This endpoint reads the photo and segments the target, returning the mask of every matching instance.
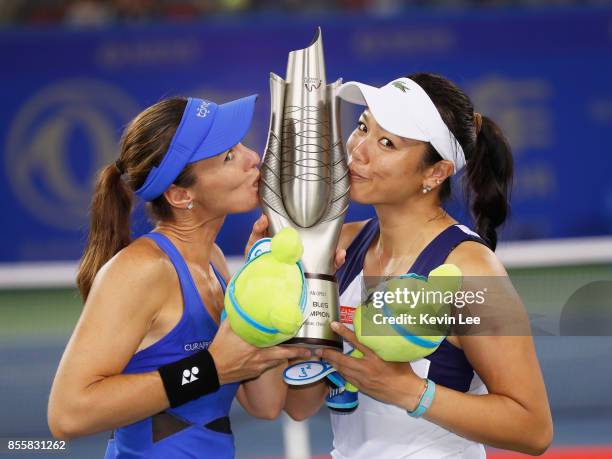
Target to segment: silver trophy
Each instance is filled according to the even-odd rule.
[[[339,236],[349,201],[349,180],[347,163],[339,127],[339,99],[336,95],[341,79],[327,86],[326,80],[321,31],[319,27],[311,44],[307,48],[289,52],[286,81],[274,73],[270,73],[271,103],[271,116],[268,140],[261,168],[261,179],[259,191],[263,209],[269,220],[271,233],[275,234],[286,226],[293,226],[300,234],[304,247],[303,264],[308,285],[307,317],[296,337],[286,343],[317,347],[322,346],[342,348],[342,341],[330,328],[331,321],[338,320],[339,310],[338,286],[335,278],[334,258]]]

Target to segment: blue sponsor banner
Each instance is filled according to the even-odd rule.
[[[126,123],[143,108],[169,95],[193,95],[221,102],[252,93],[260,93],[254,125],[245,142],[261,152],[266,142],[269,106],[268,77],[270,70],[284,77],[288,51],[308,45],[317,25],[322,25],[329,83],[340,77],[380,85],[396,77],[420,70],[445,74],[468,92],[478,110],[501,124],[514,148],[516,171],[511,218],[503,232],[503,239],[558,238],[612,233],[612,188],[609,138],[612,131],[612,9],[524,13],[518,11],[445,14],[414,14],[386,19],[351,16],[298,19],[282,16],[249,16],[238,19],[218,18],[195,24],[83,30],[0,30],[0,101],[2,240],[0,262],[78,259],[86,237],[88,207],[96,171],[117,157],[119,136]],[[227,254],[240,254],[257,211],[228,218],[218,241]],[[346,139],[358,115],[357,108],[343,104],[343,125]],[[459,219],[470,223],[458,193],[450,206]],[[349,220],[372,215],[370,207],[351,206]],[[147,227],[140,208],[136,216],[135,233],[144,232]]]

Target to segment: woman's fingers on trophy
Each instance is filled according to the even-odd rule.
[[[364,363],[362,359],[357,359],[334,350],[326,348],[322,349],[317,349],[315,353],[325,361],[331,365],[344,376],[348,372],[352,371],[358,374],[362,369]]]
[[[347,383],[349,383],[358,388],[364,387],[363,372],[348,368],[345,368],[340,372]]]
[[[275,346],[259,350],[263,357],[267,360],[286,360],[298,358],[306,358],[311,355],[310,350],[306,348],[289,346]]]
[[[354,332],[343,324],[339,322],[331,322],[331,327],[334,332],[342,337],[344,340],[349,342],[352,346],[360,351],[366,357],[377,357],[376,354],[367,347],[359,342]]]
[[[335,269],[338,270],[345,262],[346,254],[346,250],[344,249],[337,249],[336,251],[334,263],[335,265]]]
[[[269,225],[267,216],[263,213],[256,221],[254,224],[253,229],[254,233],[260,234],[262,238],[263,237],[267,236],[268,234],[267,230]]]
[[[246,245],[244,254],[246,258],[246,256],[254,243],[260,239],[264,238],[269,236],[268,229],[268,225],[269,225],[267,217],[264,213],[254,222],[252,230],[250,236]]]
[[[342,372],[342,371],[350,358],[340,352],[331,349],[325,348],[320,348],[315,350],[315,354],[320,357],[324,361],[330,364],[338,371]]]
[[[341,367],[343,370],[352,369],[358,371],[362,371],[365,358],[371,356],[377,357],[370,349],[362,345],[357,341],[354,333],[349,329],[337,322],[332,322],[332,329],[347,341],[354,347],[363,353],[364,358],[357,358],[329,348],[324,348],[316,349],[315,354],[332,365],[335,368],[342,373]]]

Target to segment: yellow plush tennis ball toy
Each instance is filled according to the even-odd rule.
[[[258,347],[269,347],[290,339],[297,333],[303,321],[303,310],[305,303],[305,282],[302,268],[299,262],[303,252],[303,246],[297,231],[290,227],[283,229],[271,239],[259,240],[252,248],[247,263],[231,280],[225,295],[225,310],[232,330],[246,341]]]
[[[359,342],[365,345],[385,361],[400,362],[408,362],[417,360],[433,353],[445,338],[449,328],[443,319],[451,313],[450,308],[454,295],[461,287],[461,271],[456,265],[444,264],[431,271],[428,278],[411,274],[390,280],[379,285],[372,294],[368,303],[360,306],[355,310],[353,322],[355,333]],[[399,296],[403,301],[385,301],[385,293],[389,291],[391,299],[398,290],[402,293],[406,290],[420,296]],[[443,322],[434,326],[422,323],[420,319],[425,313],[427,318],[439,318]],[[356,349],[350,355],[360,359],[363,354]],[[347,383],[346,390],[357,391],[353,385]],[[414,323],[405,323],[412,316]],[[381,307],[374,307],[375,303]]]

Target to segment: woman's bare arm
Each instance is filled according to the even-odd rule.
[[[532,338],[528,333],[517,333],[517,336],[459,336],[460,343],[467,358],[487,387],[489,394],[482,396],[463,394],[443,387],[437,392],[432,407],[425,413],[428,419],[459,434],[497,447],[522,451],[531,454],[542,454],[552,442],[553,426],[546,390]],[[494,276],[506,277],[507,273],[495,255],[480,244],[466,242],[458,247],[449,257],[448,262],[457,264],[462,270],[464,278],[474,277],[477,283],[487,283],[483,276],[491,276],[491,282],[498,286]],[[470,413],[470,416],[456,416],[457,412]],[[518,319],[527,322],[527,315]],[[512,334],[517,330],[509,329]],[[508,292],[509,297],[514,292]]]
[[[284,405],[287,391],[287,386],[283,380],[283,372],[287,365],[286,360],[275,367],[268,370],[255,379],[243,382],[240,387],[237,393],[237,398],[241,405],[248,413],[257,418],[270,420],[278,417]]]
[[[293,419],[297,421],[302,421],[316,414],[324,403],[329,389],[324,380],[322,380],[311,384],[302,386],[289,386],[284,407],[284,411]]]
[[[62,358],[51,391],[48,410],[48,422],[52,434],[58,438],[67,439],[112,429],[135,422],[168,408],[169,404],[160,375],[157,371],[138,374],[121,374],[135,352],[170,292],[179,289],[177,277],[171,264],[164,258],[150,253],[151,248],[138,242],[121,252],[102,268],[95,280],[81,316]],[[240,339],[226,326],[221,326],[209,348],[215,364],[220,385],[252,378],[273,366],[277,366],[288,359],[302,355],[301,350],[276,347],[259,350]]]
[[[500,335],[478,336],[460,336],[460,343],[473,368],[487,386],[489,394],[483,395],[468,394],[438,385],[432,405],[424,414],[425,418],[459,435],[485,444],[535,455],[542,454],[552,442],[553,427],[546,391],[531,337],[527,335],[504,336]],[[322,356],[343,374],[345,378],[370,396],[387,403],[391,403],[411,411],[415,409],[423,389],[423,381],[415,375],[410,366],[400,363],[385,362],[364,346],[357,342],[353,332],[341,326],[337,332],[365,354],[362,359],[355,359],[331,350],[323,351]],[[465,281],[472,277],[503,277],[507,274],[496,257],[487,249],[475,243],[465,243],[460,246],[447,261],[461,267]],[[519,304],[514,312],[521,310]]]
[[[237,392],[237,398],[242,407],[251,415],[263,419],[275,419],[280,413],[284,404],[287,391],[287,386],[283,380],[282,374],[287,365],[287,360],[284,360],[276,366],[267,370],[258,377],[248,381],[243,382]],[[230,273],[224,256],[220,248],[215,245],[212,257],[213,262],[228,284],[230,277]]]
[[[134,422],[167,408],[169,404],[158,372],[128,375],[120,374],[137,349],[168,294],[168,267],[162,258],[155,258],[146,247],[140,245],[122,251],[107,263],[97,275],[80,318],[62,357],[51,391],[48,409],[48,420],[51,431],[56,438],[70,438],[106,430]]]

